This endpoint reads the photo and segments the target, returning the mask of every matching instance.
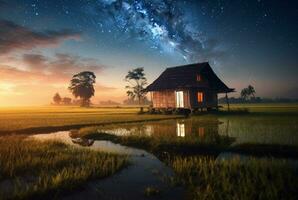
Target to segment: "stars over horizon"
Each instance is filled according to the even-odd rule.
[[[295,56],[298,52],[298,29],[296,25],[298,17],[298,4],[294,2],[256,0],[248,1],[220,0],[216,1],[174,0],[89,0],[85,1],[55,0],[51,1],[35,0],[0,0],[0,59],[0,77],[8,77],[6,73],[15,73],[46,74],[60,77],[51,65],[60,59],[56,55],[64,55],[68,58],[79,58],[79,64],[86,69],[94,69],[98,74],[98,87],[103,88],[115,88],[105,91],[97,91],[95,100],[112,98],[120,101],[125,98],[122,79],[129,69],[135,67],[144,67],[149,81],[153,81],[166,67],[196,62],[203,62],[208,61],[217,73],[225,82],[238,90],[250,84],[255,85],[257,91],[257,95],[267,97],[283,97],[298,98],[292,91],[298,91],[296,76],[298,72],[298,63]],[[82,70],[75,61],[70,71],[63,71],[63,64],[60,70],[64,76],[61,83],[57,84],[44,82],[43,80],[27,82],[27,93],[25,86],[21,92],[16,89],[21,85],[25,85],[23,80],[0,79],[0,85],[9,85],[10,94],[0,89],[0,95],[15,99],[16,94],[26,96],[31,91],[29,88],[44,85],[51,92],[59,90],[67,94],[65,87],[68,83],[66,79],[73,73]],[[28,55],[37,55],[46,60],[46,65],[40,65],[41,70],[37,72],[32,70],[32,65],[23,59]],[[44,102],[48,96],[37,102]]]

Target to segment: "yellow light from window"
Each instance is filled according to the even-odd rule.
[[[203,102],[203,92],[198,92],[197,96],[198,102]]]

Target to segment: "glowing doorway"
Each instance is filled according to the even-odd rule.
[[[176,107],[179,108],[183,108],[184,106],[184,104],[183,91],[177,91],[175,92],[176,96]]]

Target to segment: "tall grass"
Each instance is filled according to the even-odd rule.
[[[173,183],[187,186],[189,193],[188,199],[228,199],[226,200],[235,199],[248,200],[255,199],[298,199],[298,176],[297,167],[296,169],[292,167],[285,161],[270,159],[255,159],[251,158],[245,161],[239,159],[227,160],[215,160],[209,157],[201,157],[197,156],[187,157],[181,157],[177,156],[172,159],[168,160],[168,164],[172,167],[176,174],[172,181]]]
[[[42,142],[31,139],[26,139],[23,137],[9,136],[0,138],[0,199],[13,198],[21,199],[35,197],[41,195],[45,195],[52,191],[51,195],[59,195],[61,192],[75,188],[92,178],[102,178],[111,175],[127,165],[127,158],[123,156],[92,151],[74,148],[59,142],[52,141]]]

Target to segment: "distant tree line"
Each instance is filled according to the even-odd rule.
[[[298,103],[298,99],[280,98],[265,98],[257,97],[251,98],[247,100],[242,99],[244,98],[236,97],[230,97],[229,99],[229,103],[235,104],[240,103]],[[218,103],[223,104],[227,103],[226,102],[226,98],[224,97],[218,99]]]
[[[248,87],[242,89],[240,95],[240,97],[230,97],[229,99],[229,103],[289,103],[294,102],[292,103],[298,102],[298,99],[279,98],[265,98],[257,97],[255,96],[256,92],[253,86],[249,85]],[[222,104],[226,103],[226,98],[224,97],[218,99],[218,103]]]
[[[91,102],[90,100],[93,95],[94,97],[95,91],[94,86],[96,77],[94,73],[89,71],[84,71],[74,75],[70,81],[70,84],[68,88],[75,98],[74,100],[68,97],[64,97],[62,98],[58,92],[54,95],[53,99],[54,105],[80,105],[86,107],[90,106]],[[123,103],[125,105],[139,105],[141,113],[143,110],[142,105],[149,105],[151,102],[147,99],[146,94],[145,87],[147,84],[147,80],[145,76],[144,69],[142,68],[136,68],[129,71],[125,77],[125,81],[129,84],[125,88],[127,89],[127,93],[128,99],[124,100]],[[99,104],[107,106],[108,105],[120,105],[120,103],[110,100],[106,101],[100,101]]]
[[[110,100],[106,100],[108,101],[101,101],[100,100],[99,105],[104,106],[114,106],[121,105],[119,104],[121,103]]]
[[[53,97],[53,104],[58,105],[71,105],[72,103],[72,99],[68,97],[61,97],[59,93],[57,92]]]

